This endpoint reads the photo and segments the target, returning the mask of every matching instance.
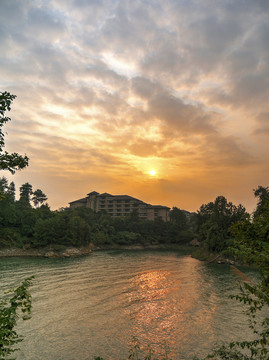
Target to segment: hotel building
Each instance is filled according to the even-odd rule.
[[[85,207],[89,208],[95,211],[95,212],[104,211],[113,217],[127,216],[135,210],[136,210],[140,218],[149,220],[153,220],[159,217],[165,221],[169,221],[169,214],[170,208],[165,206],[148,204],[140,200],[130,196],[126,195],[113,195],[106,193],[101,194],[95,191],[93,191],[83,198],[69,203],[70,208]]]

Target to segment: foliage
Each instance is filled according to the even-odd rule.
[[[55,214],[47,219],[38,219],[35,224],[33,234],[32,245],[36,247],[40,247],[55,244],[59,244],[63,245],[63,244],[67,243],[66,238],[67,229],[66,228],[66,223],[64,217],[59,214]]]
[[[269,199],[269,187],[258,186],[258,188],[256,189],[254,189],[254,196],[258,198],[258,201],[256,210],[254,214],[254,217],[258,217],[261,215],[263,215],[264,211],[267,211]]]
[[[47,200],[47,196],[44,194],[42,190],[38,189],[36,190],[31,194],[33,194],[32,199],[33,202],[35,207],[39,207],[41,205]]]
[[[251,264],[256,264],[259,268],[262,274],[265,288],[269,286],[269,195],[268,188],[264,188],[260,186],[254,191],[254,194],[258,199],[257,207],[253,215],[254,215],[252,220],[249,216],[243,221],[237,224],[232,227],[232,232],[235,238],[233,251],[235,255],[241,258],[245,262]],[[267,190],[267,198],[264,197],[264,191],[260,190]],[[260,195],[256,196],[258,192]]]
[[[247,215],[245,208],[240,204],[237,206],[230,202],[228,202],[226,198],[222,196],[218,196],[215,201],[207,204],[203,204],[196,215],[196,219],[197,229],[200,239],[205,243],[208,250],[212,251],[219,252],[225,249],[230,245],[231,245],[232,235],[230,230],[232,225],[238,222],[243,220]]]
[[[2,177],[0,180],[0,190],[2,194],[2,198],[0,201],[0,247],[9,246],[16,246],[21,247],[32,241],[34,234],[36,221],[40,218],[42,219],[46,218],[52,214],[47,205],[41,205],[38,209],[33,209],[31,205],[31,201],[32,185],[28,183],[22,185],[20,189],[20,197],[19,201],[15,201],[15,185],[12,181],[9,185],[6,178]]]
[[[125,244],[128,245],[132,244],[137,243],[139,242],[141,235],[138,233],[126,231],[122,231],[117,233],[117,243],[125,245]]]
[[[51,211],[48,205],[43,203],[47,200],[47,196],[39,189],[33,191],[31,184],[27,182],[20,187],[20,197],[18,201],[15,200],[15,186],[13,182],[9,184],[6,178],[2,177],[0,180],[0,188],[4,196],[0,204],[0,247],[14,246],[21,247],[42,247],[58,245],[73,246],[86,246],[92,243],[99,247],[105,247],[117,245],[126,245],[141,244],[145,245],[170,243],[177,244],[184,244],[190,241],[193,237],[189,222],[186,217],[185,212],[176,208],[173,209],[171,222],[164,222],[160,217],[152,221],[139,218],[136,212],[131,213],[129,216],[113,218],[109,215],[103,212],[96,213],[92,210],[84,207],[74,209],[66,208],[59,211]]]
[[[14,182],[11,182],[8,187],[7,192],[7,193],[14,202],[15,200],[15,193],[16,189],[15,191],[15,186]]]
[[[30,207],[30,205],[31,195],[33,194],[32,185],[28,182],[24,184],[20,187],[20,197],[19,201],[25,205],[26,206]]]
[[[11,120],[10,118],[5,115],[6,111],[11,111],[11,105],[12,101],[17,97],[8,92],[4,92],[0,92],[0,170],[7,170],[14,174],[16,170],[22,169],[28,165],[28,160],[29,160],[27,156],[22,156],[17,153],[13,153],[9,154],[8,152],[3,150],[5,146],[4,132],[3,132],[2,128],[4,124]]]
[[[11,354],[18,349],[12,347],[24,339],[19,335],[18,335],[15,329],[16,324],[19,317],[19,309],[22,313],[22,319],[26,320],[30,318],[32,304],[31,303],[32,298],[30,293],[28,292],[28,288],[32,285],[32,281],[34,277],[33,276],[24,280],[21,285],[17,288],[6,293],[6,297],[0,301],[0,360],[5,360]]]
[[[170,220],[170,225],[168,231],[167,237],[174,243],[188,243],[193,239],[194,235],[192,228],[192,220],[193,216],[189,213],[187,211],[178,209],[177,207],[173,207],[169,214]]]
[[[91,237],[90,232],[90,227],[86,222],[85,220],[76,215],[75,215],[68,219],[67,232],[67,237],[72,245],[75,246],[84,246],[89,244],[90,242]]]
[[[188,220],[186,214],[186,212],[176,207],[173,207],[169,215],[171,223],[179,230],[186,230],[188,227]]]
[[[234,225],[231,230],[235,238],[232,250],[234,254],[245,262],[251,264],[255,264],[261,274],[261,280],[258,284],[244,283],[240,288],[240,293],[230,297],[239,301],[247,306],[247,313],[249,327],[252,331],[253,335],[253,340],[235,341],[227,345],[223,345],[217,348],[205,358],[219,360],[219,359],[258,360],[268,360],[269,356],[269,254],[269,208],[268,189],[260,186],[253,193],[258,199],[257,207],[253,217],[248,216],[242,221]]]

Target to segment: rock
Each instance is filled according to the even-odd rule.
[[[61,257],[67,258],[70,257],[70,254],[69,254],[65,252],[61,254]]]
[[[44,256],[45,257],[50,258],[54,258],[58,257],[56,253],[53,251],[49,251],[45,253]]]
[[[61,254],[66,257],[71,257],[69,256],[73,257],[82,255],[83,252],[80,249],[76,248],[70,248],[66,249],[64,253]]]

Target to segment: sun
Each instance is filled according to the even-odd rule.
[[[149,173],[151,176],[155,176],[156,175],[156,171],[152,169],[152,170],[149,171]]]

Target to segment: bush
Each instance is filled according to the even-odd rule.
[[[33,276],[24,280],[21,285],[17,288],[8,292],[9,296],[4,299],[0,301],[0,360],[5,360],[12,353],[19,349],[14,349],[13,346],[24,339],[16,333],[15,329],[18,317],[19,319],[18,312],[20,308],[23,314],[22,319],[27,321],[30,317],[32,304],[31,306],[32,297],[28,290],[32,283]]]
[[[92,234],[92,241],[94,245],[99,246],[106,245],[110,245],[112,244],[112,240],[108,237],[108,235],[101,231],[98,231]]]
[[[139,243],[141,239],[141,235],[137,233],[126,231],[120,231],[119,233],[118,231],[116,238],[116,242],[121,245],[129,245]]]

